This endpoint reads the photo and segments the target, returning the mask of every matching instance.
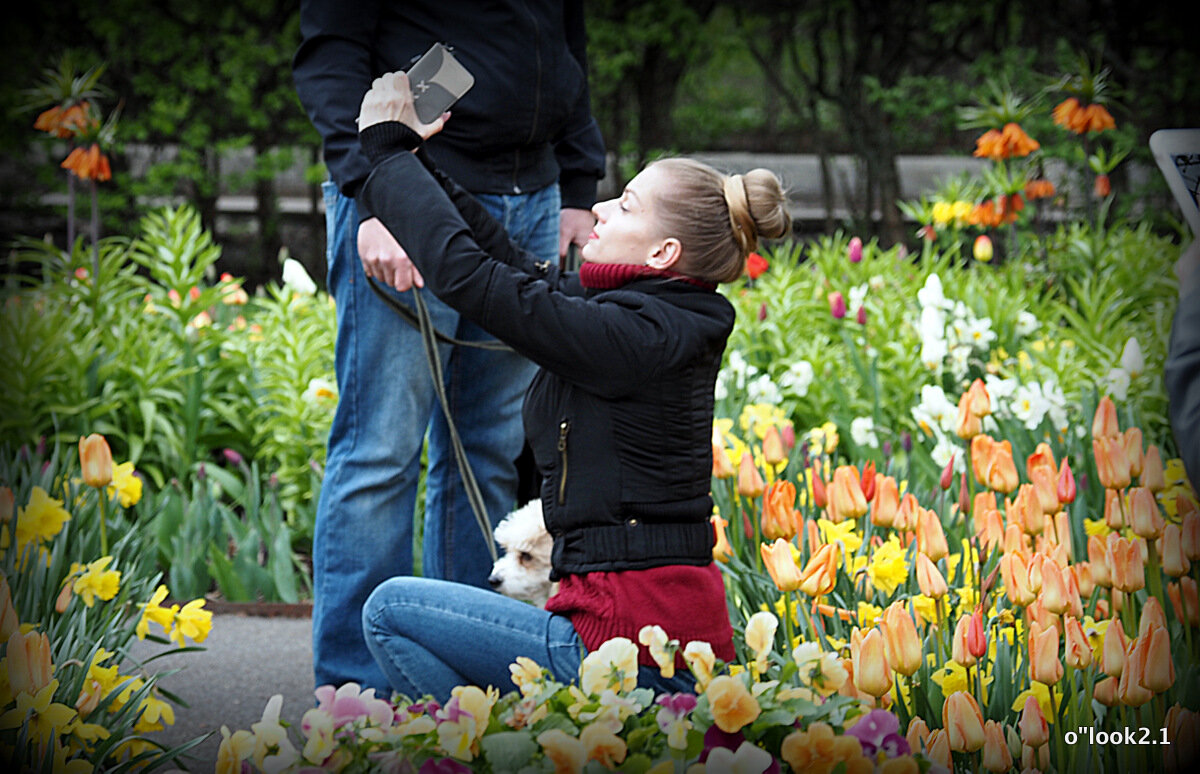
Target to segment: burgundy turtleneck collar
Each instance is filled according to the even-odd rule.
[[[654,268],[646,265],[626,264],[604,264],[585,261],[580,267],[579,272],[580,283],[586,288],[595,289],[615,289],[635,280],[646,277],[657,277],[681,280],[708,290],[715,290],[718,285],[673,271]]]

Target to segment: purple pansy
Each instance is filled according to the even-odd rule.
[[[855,723],[846,733],[860,740],[863,754],[872,759],[881,749],[888,758],[909,754],[910,750],[907,740],[898,733],[900,725],[897,716],[886,710],[874,709]]]

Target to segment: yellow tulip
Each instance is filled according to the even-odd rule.
[[[855,686],[861,691],[877,698],[888,692],[892,686],[892,673],[888,660],[884,638],[878,629],[872,628],[862,638],[859,648],[858,655],[853,664]]]

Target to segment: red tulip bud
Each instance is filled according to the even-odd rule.
[[[987,642],[981,609],[977,608],[971,616],[967,634],[967,651],[977,659],[982,658],[987,651]]]
[[[954,453],[944,468],[941,475],[940,481],[940,485],[943,490],[948,490],[952,484],[956,454]]]
[[[849,241],[848,252],[848,258],[850,262],[857,263],[861,261],[863,256],[863,249],[862,240],[858,237],[854,237]]]
[[[860,306],[857,312],[856,317],[856,322],[861,325],[865,325],[867,321],[867,317],[865,307]]]
[[[814,505],[818,508],[824,509],[829,501],[826,492],[826,486],[815,463],[812,469],[812,484]]]
[[[874,461],[868,461],[864,467],[860,482],[861,487],[864,497],[867,501],[871,501],[874,497],[876,489],[876,471]]]
[[[1076,496],[1076,483],[1067,458],[1063,457],[1058,474],[1056,491],[1059,502],[1063,504],[1072,503]]]
[[[845,300],[841,292],[835,291],[827,295],[831,315],[836,319],[843,319],[846,314],[846,305]]]

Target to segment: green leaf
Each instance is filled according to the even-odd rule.
[[[493,771],[516,771],[526,766],[540,747],[529,732],[521,731],[512,731],[485,735],[480,741],[482,751]]]

